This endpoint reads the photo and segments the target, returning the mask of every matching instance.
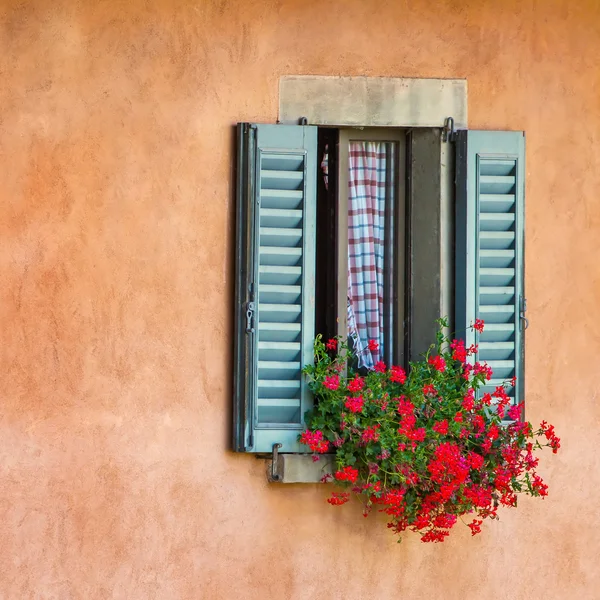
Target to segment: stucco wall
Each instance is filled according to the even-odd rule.
[[[600,485],[598,380],[600,256],[600,6],[596,0],[294,1],[18,1],[2,0],[0,14],[0,599],[119,599],[477,599],[600,598],[599,542],[595,526]],[[546,453],[542,471],[551,489],[547,500],[526,500],[471,540],[466,526],[442,545],[428,546],[410,536],[399,546],[381,524],[355,510],[329,507],[323,486],[268,486],[260,460],[229,452],[233,265],[232,124],[240,120],[275,121],[279,76],[286,74],[354,75],[468,78],[470,123],[472,127],[527,130],[526,280],[530,322],[526,349],[528,418],[553,421],[564,443],[556,458]]]

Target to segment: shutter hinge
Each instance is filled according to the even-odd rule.
[[[442,141],[447,142],[456,142],[456,132],[454,128],[454,121],[453,117],[447,117],[444,122],[444,125],[442,131]]]
[[[246,333],[254,333],[255,330],[254,325],[255,303],[252,301],[246,303]]]
[[[521,305],[520,318],[523,322],[524,326],[524,329],[528,329],[529,323],[528,319],[525,315],[525,314],[527,310],[527,302],[526,298],[522,297],[521,298]]]

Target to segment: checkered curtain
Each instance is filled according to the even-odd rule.
[[[388,176],[394,161],[393,155],[394,147],[393,143],[351,141],[349,151],[348,245],[348,330],[360,367],[372,368],[384,354],[384,293],[385,213],[392,208],[390,204],[394,196],[394,179]],[[368,348],[368,340],[376,340],[379,344],[379,350],[371,352]]]

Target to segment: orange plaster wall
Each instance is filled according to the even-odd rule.
[[[595,528],[600,485],[599,428],[600,266],[600,4],[595,0],[294,1],[74,0],[0,2],[0,599],[389,599],[475,599],[600,598],[600,544]],[[276,121],[279,77],[286,74],[352,75],[468,78],[470,127],[524,129],[527,133],[527,288],[531,326],[527,338],[528,417],[555,423],[565,450],[542,461],[551,496],[543,501],[526,499],[472,540],[466,527],[442,545],[427,546],[410,536],[399,546],[377,521],[360,517],[360,508],[337,510],[324,503],[326,488],[314,485],[279,487],[266,484],[262,461],[229,452],[233,275],[232,124],[240,120]]]

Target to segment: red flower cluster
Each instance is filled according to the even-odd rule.
[[[375,442],[379,440],[379,435],[378,431],[381,425],[377,424],[377,425],[365,427],[361,434],[361,439],[362,443],[366,444],[370,442]]]
[[[428,364],[434,367],[434,369],[442,373],[444,372],[446,368],[446,364],[444,358],[438,355],[436,356],[431,356],[428,360]]]
[[[338,471],[334,474],[335,479],[339,481],[347,481],[353,483],[357,481],[359,474],[359,470],[350,466],[345,466],[342,470]]]
[[[484,321],[481,319],[475,319],[475,321],[473,325],[472,328],[480,333],[482,333],[484,329]]]
[[[332,497],[327,500],[329,504],[338,506],[342,505],[348,502],[350,498],[350,493],[346,492],[333,492]]]
[[[379,345],[377,341],[373,340],[369,340],[368,343],[368,348],[370,352],[377,352],[379,348]]]
[[[434,385],[432,384],[427,384],[423,386],[422,391],[424,396],[435,396],[437,395],[437,391]]]
[[[305,445],[306,445],[314,452],[320,453],[324,453],[328,451],[329,447],[329,442],[323,439],[323,432],[319,430],[312,432],[310,430],[306,430],[300,437],[300,442]]]
[[[404,370],[400,367],[396,366],[391,366],[390,382],[404,384],[406,380],[406,374]]]
[[[350,392],[357,392],[361,391],[364,387],[364,380],[356,374],[355,376],[352,380],[348,382],[347,387]]]
[[[332,338],[327,341],[326,345],[326,349],[334,351],[337,350],[338,342],[336,338]]]
[[[475,391],[470,387],[463,399],[462,404],[462,408],[467,411],[473,410],[475,406]]]
[[[550,446],[555,454],[556,454],[560,446],[560,439],[555,435],[554,426],[547,424],[546,421],[542,421],[540,427],[548,441]]]
[[[473,375],[476,376],[483,372],[485,379],[489,381],[492,376],[492,369],[486,364],[482,364],[477,362],[473,367]]]
[[[330,390],[334,391],[338,389],[340,384],[340,380],[339,375],[331,375],[333,376],[326,377],[322,385]]]
[[[467,525],[471,529],[472,535],[475,535],[481,532],[481,526],[483,522],[482,520],[478,520],[476,519]]]
[[[467,360],[467,352],[464,341],[455,339],[451,342],[450,347],[452,350],[452,358],[457,361],[463,363]]]
[[[358,413],[362,411],[364,404],[364,400],[362,396],[355,397],[348,397],[345,401],[344,406],[352,413]]]
[[[379,361],[375,363],[374,368],[375,371],[381,373],[385,373],[387,368],[385,363],[383,361]]]
[[[436,432],[443,435],[447,434],[449,426],[448,421],[445,419],[442,421],[437,422],[433,425],[432,429]]]
[[[383,361],[376,362],[373,371],[359,374],[352,371],[353,355],[346,342],[333,339],[325,344],[318,339],[315,344],[316,364],[304,370],[319,404],[307,417],[309,428],[299,438],[316,455],[335,449],[337,470],[323,477],[346,490],[332,493],[327,502],[336,506],[346,504],[352,493],[363,500],[365,517],[375,507],[388,517],[388,527],[398,535],[408,530],[418,532],[423,542],[442,542],[463,516],[472,535],[480,534],[485,518],[495,518],[500,507],[515,507],[518,492],[542,498],[548,494],[548,487],[536,472],[540,459],[533,452],[547,445],[556,453],[561,445],[553,426],[543,421],[537,431],[523,419],[523,404],[510,404],[516,382],[515,377],[483,394],[493,376],[489,365],[470,360],[478,351],[475,344],[467,348],[461,339],[449,340],[440,332],[434,352],[423,361],[412,364],[409,372],[392,365],[388,371]],[[479,333],[483,332],[484,322],[477,318],[472,327]],[[368,347],[374,353],[380,348],[373,340]],[[336,357],[327,352],[335,349],[340,353]]]

